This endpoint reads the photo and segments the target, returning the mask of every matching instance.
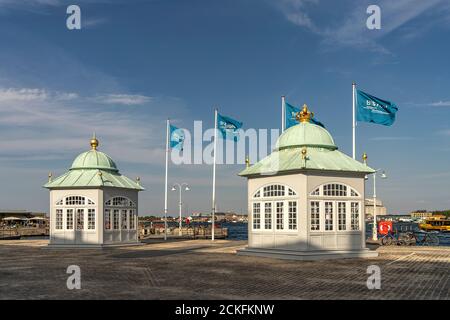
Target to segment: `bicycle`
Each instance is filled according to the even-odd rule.
[[[388,233],[384,235],[381,239],[381,243],[383,246],[387,246],[391,245],[395,242],[396,244],[397,240],[390,231]]]
[[[417,231],[413,232],[411,232],[411,236],[415,238],[416,244],[426,246],[438,246],[439,244],[439,238],[437,234],[433,232]]]
[[[386,245],[394,245],[394,244],[399,246],[408,245],[415,245],[417,241],[415,237],[412,236],[410,232],[398,232],[396,229],[394,232],[390,231],[385,235],[381,238],[381,244],[385,246]]]

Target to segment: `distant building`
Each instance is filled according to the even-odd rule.
[[[44,218],[46,217],[46,213],[41,213],[33,212],[26,210],[6,210],[0,209],[0,220],[4,218],[10,217],[23,218],[41,217]]]
[[[138,192],[144,190],[139,184],[139,180],[134,181],[120,174],[113,160],[106,154],[97,150],[98,140],[94,137],[91,141],[92,149],[79,155],[73,162],[69,171],[53,180],[49,176],[49,182],[43,186],[50,190],[50,241],[49,246],[56,247],[97,247],[138,244],[137,220],[138,212]]]
[[[366,218],[370,217],[372,218],[373,217],[374,209],[373,198],[366,198],[365,201],[365,216]],[[387,210],[385,206],[383,204],[381,200],[377,198],[376,201],[376,212],[377,216],[380,215],[387,215]]]
[[[432,212],[422,211],[417,211],[415,212],[411,212],[410,214],[411,218],[421,218],[419,219],[430,217],[434,214]]]

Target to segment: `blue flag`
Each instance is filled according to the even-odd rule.
[[[173,148],[183,150],[183,145],[185,138],[184,130],[182,129],[180,129],[172,125],[170,125],[170,148]]]
[[[296,119],[296,117],[297,113],[301,111],[301,109],[290,104],[286,102],[285,103],[285,129],[287,129],[299,123]],[[318,125],[324,128],[326,127],[320,122],[321,121],[316,120],[312,117],[310,120],[310,122],[316,125]]]
[[[392,125],[395,120],[397,110],[398,112],[398,107],[392,102],[378,98],[357,89],[357,121],[367,122],[385,125],[388,126]]]
[[[286,102],[285,105],[285,129],[287,129],[299,123],[297,121],[296,118],[296,114],[301,111],[300,108],[293,106]]]
[[[217,129],[221,132],[224,139],[231,139],[235,141],[239,141],[239,129],[242,128],[242,122],[240,122],[231,118],[221,115],[218,112],[217,117]]]

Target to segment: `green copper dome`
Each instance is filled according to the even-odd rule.
[[[70,170],[83,169],[100,169],[105,170],[118,171],[117,167],[113,160],[106,154],[102,152],[92,149],[77,156],[73,162]]]
[[[92,188],[113,187],[118,188],[131,189],[141,191],[145,189],[140,184],[140,178],[133,180],[121,174],[113,160],[106,154],[97,150],[99,143],[95,136],[90,140],[91,150],[82,153],[75,158],[69,171],[53,180],[50,174],[49,180],[44,186],[45,188],[52,189]]]
[[[337,149],[337,148],[331,135],[327,130],[320,126],[313,124],[309,122],[302,122],[297,124],[284,131],[282,135],[278,139],[276,145],[276,149],[280,150],[288,148],[294,148],[306,146],[307,147],[316,147],[329,149],[333,150]]]

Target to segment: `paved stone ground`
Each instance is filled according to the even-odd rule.
[[[445,299],[450,300],[450,247],[378,247],[379,257],[370,259],[349,259],[309,262],[281,260],[236,255],[235,250],[246,246],[244,241],[219,240],[213,244],[207,240],[170,241],[165,243],[154,241],[143,246],[100,250],[44,249],[47,243],[43,240],[0,241],[0,299]],[[66,286],[67,277],[66,270],[72,263],[81,267],[82,290],[68,290]],[[368,276],[366,272],[369,265],[378,265],[381,269],[381,290],[368,290],[366,284]]]

